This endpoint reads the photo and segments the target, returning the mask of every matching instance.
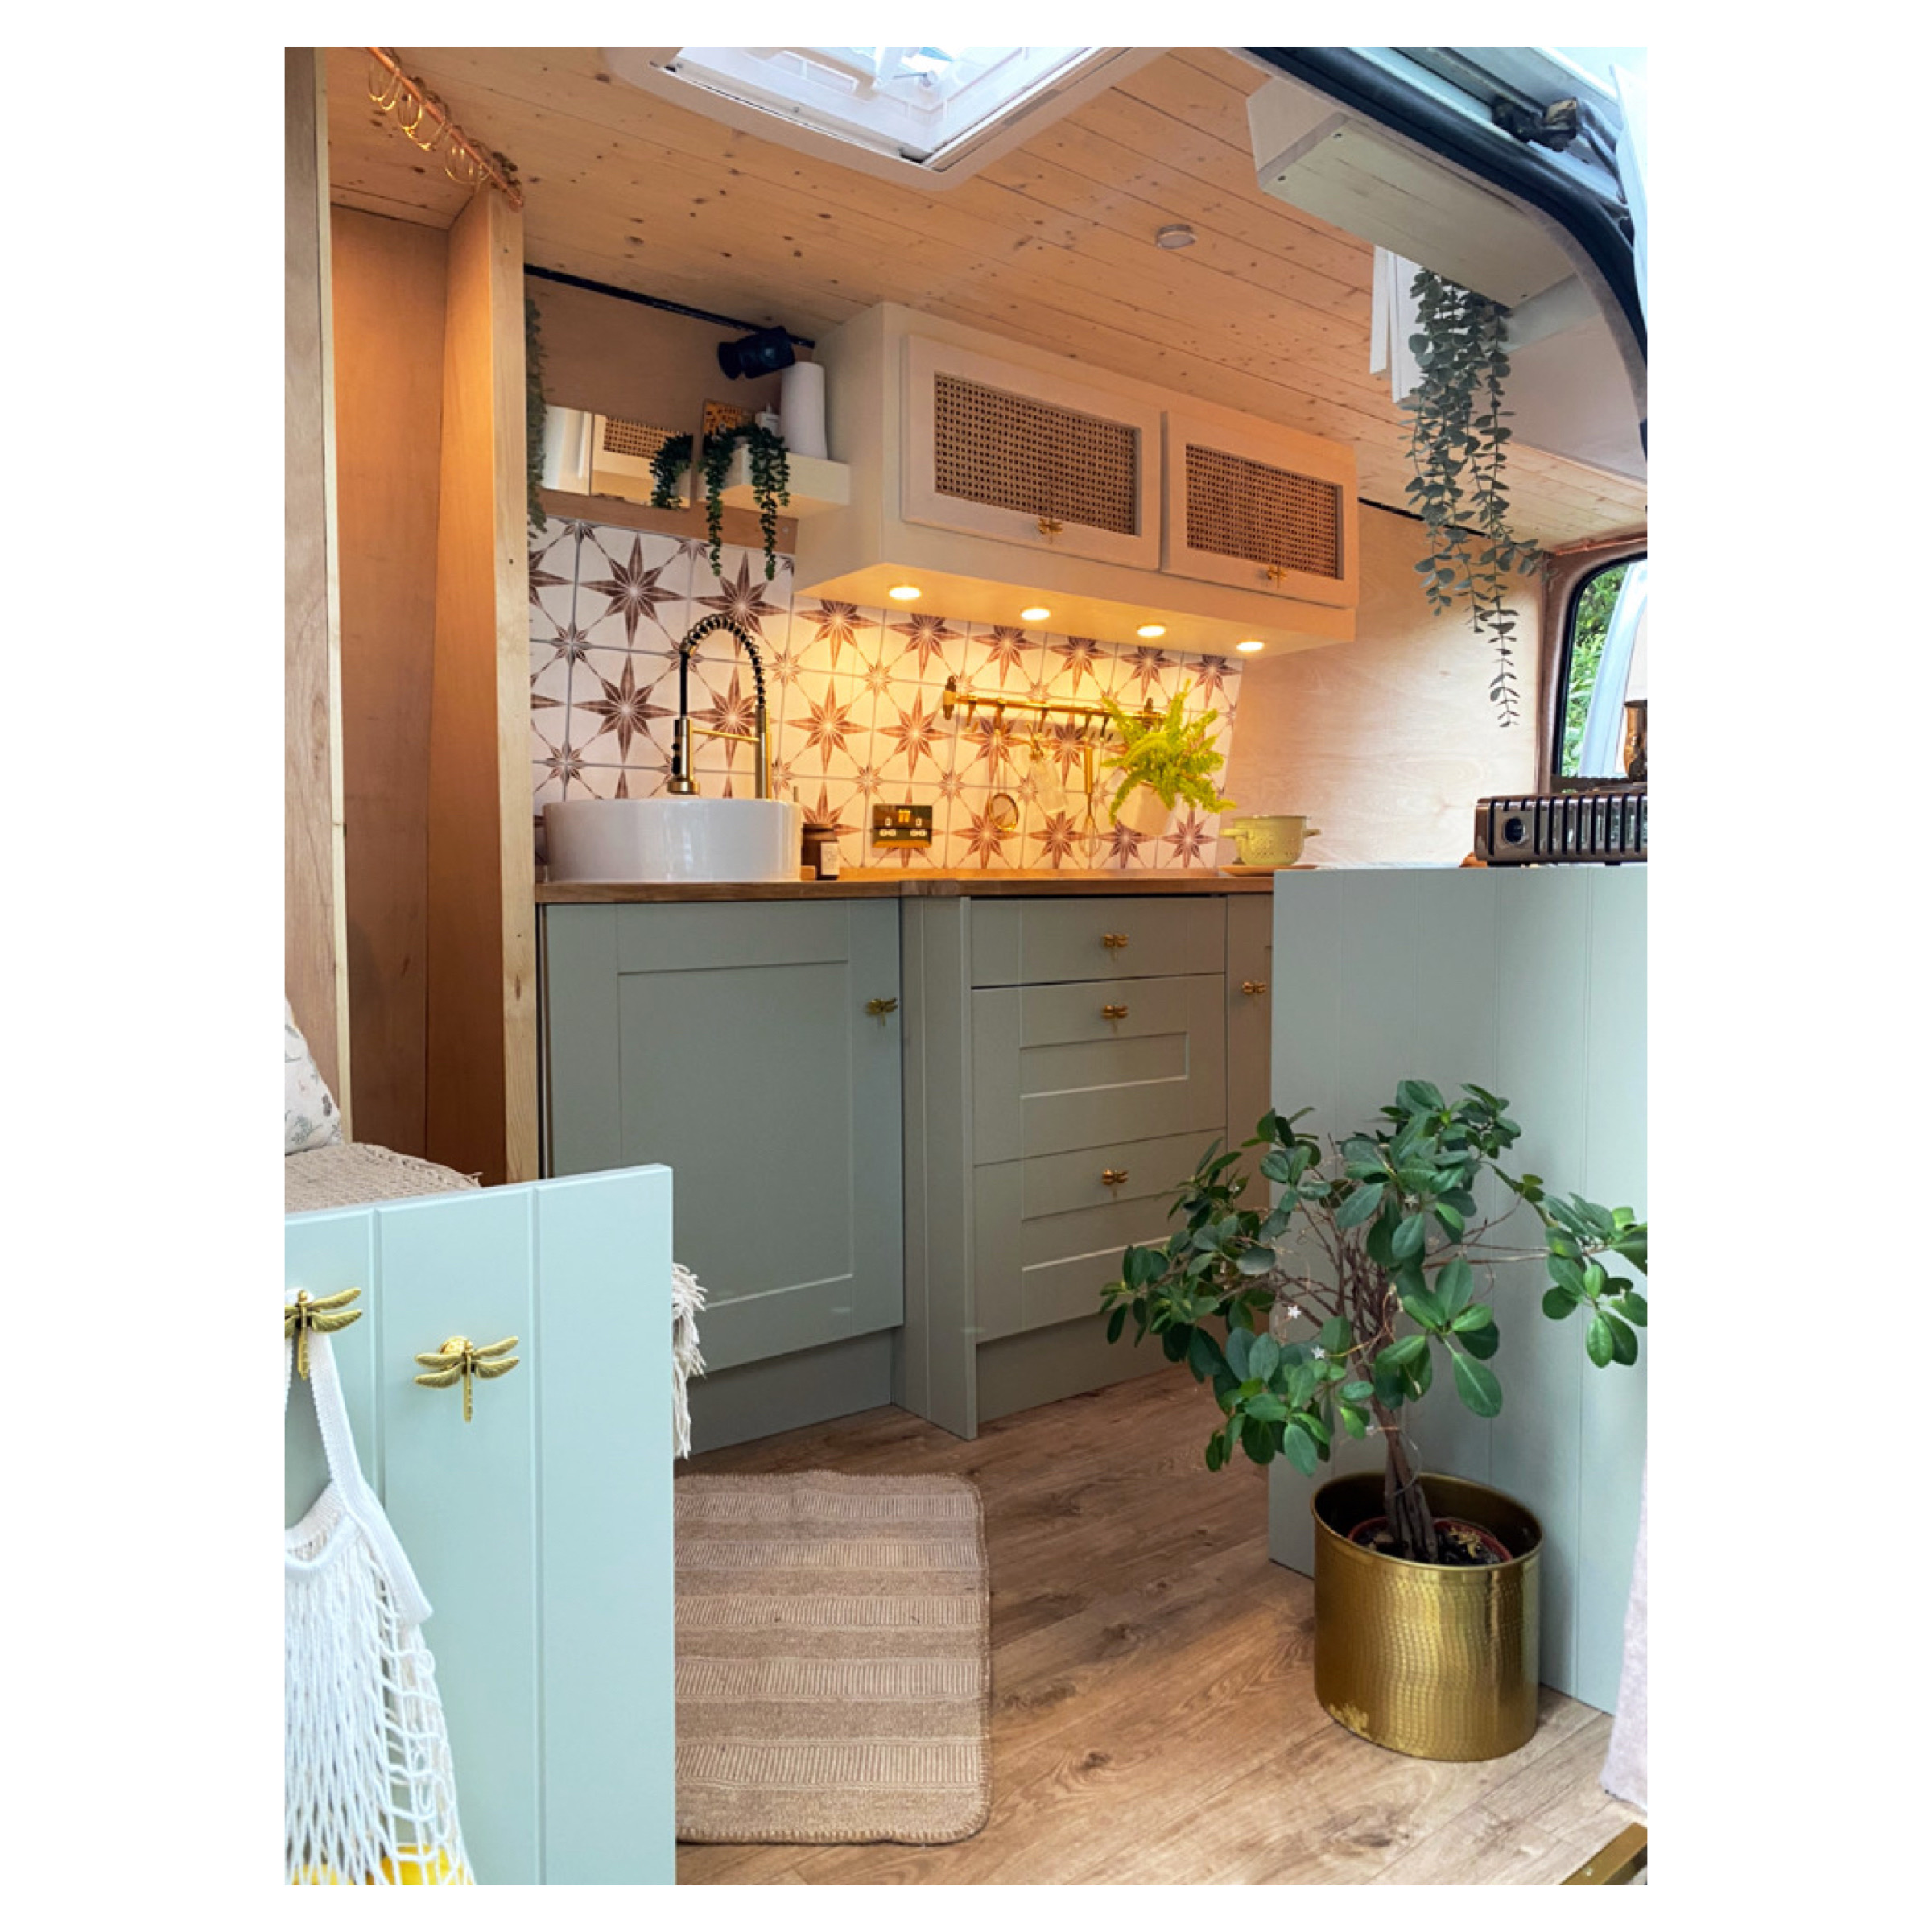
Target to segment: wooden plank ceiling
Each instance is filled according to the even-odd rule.
[[[512,160],[523,186],[528,262],[813,336],[883,299],[898,302],[1348,444],[1356,450],[1364,499],[1400,506],[1409,475],[1402,418],[1383,378],[1368,374],[1371,245],[1261,193],[1249,154],[1245,100],[1269,76],[1238,55],[1216,48],[1172,49],[961,184],[930,194],[844,169],[663,103],[605,74],[597,49],[402,48],[401,64],[436,93],[469,134]],[[368,99],[369,63],[361,49],[333,49],[328,72],[333,198],[380,214],[446,227],[469,196]],[[1641,485],[1520,444],[1511,452],[1513,500],[1523,534],[1550,546],[1642,526],[1645,499]],[[1193,226],[1196,245],[1177,252],[1154,247],[1154,230],[1174,221]]]

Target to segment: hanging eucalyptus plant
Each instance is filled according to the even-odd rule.
[[[704,440],[701,466],[704,485],[710,564],[714,575],[721,575],[722,492],[737,448],[742,444],[748,454],[751,485],[758,510],[768,581],[774,576],[778,512],[789,502],[789,460],[783,437],[753,422],[709,431]],[[653,507],[674,509],[682,506],[676,487],[682,475],[693,466],[694,440],[688,433],[667,439],[652,456]]]
[[[1400,406],[1410,414],[1410,456],[1415,473],[1406,489],[1429,533],[1430,555],[1415,566],[1436,613],[1463,603],[1477,634],[1494,644],[1497,666],[1488,691],[1505,727],[1520,718],[1513,646],[1517,617],[1509,601],[1511,575],[1538,569],[1542,558],[1535,547],[1510,535],[1505,476],[1509,412],[1503,406],[1503,388],[1510,369],[1504,339],[1508,312],[1501,304],[1424,269],[1411,285],[1418,304],[1419,332],[1409,340],[1421,369],[1421,382]]]

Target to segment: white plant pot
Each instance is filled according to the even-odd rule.
[[[1156,836],[1166,832],[1170,816],[1170,810],[1152,789],[1141,784],[1132,791],[1113,815],[1114,822],[1145,836]]]

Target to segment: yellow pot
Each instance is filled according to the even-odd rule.
[[[1513,1554],[1507,1563],[1473,1569],[1408,1563],[1349,1542],[1352,1529],[1385,1511],[1381,1471],[1336,1477],[1315,1492],[1315,1685],[1318,1699],[1335,1720],[1366,1740],[1409,1755],[1447,1761],[1501,1757],[1528,1743],[1537,1726],[1541,1526],[1531,1513],[1501,1492],[1463,1478],[1426,1475],[1424,1485],[1437,1516],[1460,1517],[1491,1532]]]

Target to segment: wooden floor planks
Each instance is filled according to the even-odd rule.
[[[1212,1475],[1200,1461],[1212,1404],[1183,1373],[1161,1373],[994,1422],[968,1444],[894,1408],[707,1454],[688,1466],[704,1474],[828,1468],[853,1473],[959,1473],[978,1482],[984,1498],[993,1590],[994,1806],[988,1826],[972,1840],[946,1847],[679,1847],[679,1884],[1558,1884],[1641,1812],[1608,1798],[1598,1784],[1609,1718],[1548,1690],[1537,1736],[1521,1752],[1483,1765],[1442,1765],[1387,1752],[1342,1731],[1314,1702],[1311,1585],[1267,1559],[1265,1476],[1249,1464]]]

